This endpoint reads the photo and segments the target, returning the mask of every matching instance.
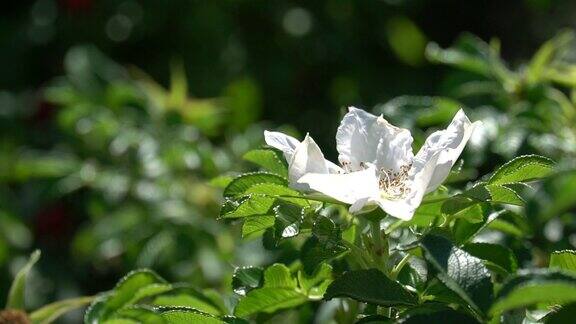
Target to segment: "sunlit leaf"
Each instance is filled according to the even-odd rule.
[[[258,149],[247,152],[243,157],[244,159],[262,167],[266,170],[273,173],[286,177],[288,173],[286,165],[282,156],[277,151],[269,149]]]
[[[526,156],[521,156],[514,159],[505,164],[496,171],[488,181],[489,184],[497,185],[512,184],[510,183],[524,182],[541,179],[551,174],[555,163],[551,160],[542,156],[530,155],[524,155]]]
[[[560,251],[556,251],[551,254],[550,259],[549,268],[558,269],[574,272],[576,272],[576,251],[572,250],[564,250]]]

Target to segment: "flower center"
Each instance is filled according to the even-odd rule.
[[[380,169],[379,178],[379,185],[381,192],[381,196],[386,199],[393,200],[397,200],[403,198],[410,192],[410,188],[408,186],[408,173],[413,164],[409,163],[411,164],[401,166],[398,172],[396,172],[390,169],[386,170],[384,169]]]

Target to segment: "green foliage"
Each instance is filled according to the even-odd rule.
[[[42,91],[35,91],[34,104],[24,109],[29,115],[0,116],[1,126],[16,124],[2,139],[0,145],[0,266],[3,270],[34,243],[48,250],[49,255],[59,255],[63,258],[51,266],[51,273],[60,273],[49,289],[39,289],[38,302],[55,295],[55,290],[62,290],[59,280],[70,282],[69,291],[95,291],[110,280],[138,267],[152,267],[172,278],[195,283],[209,282],[217,287],[223,287],[225,274],[231,275],[231,268],[227,266],[233,257],[232,251],[236,246],[231,229],[214,219],[220,203],[220,191],[205,181],[225,173],[250,149],[259,145],[262,131],[258,125],[247,126],[255,115],[243,114],[243,121],[232,120],[228,111],[234,100],[192,97],[185,71],[176,63],[170,73],[170,83],[166,88],[138,69],[121,67],[93,46],[79,46],[71,49],[64,59],[64,75],[44,84]],[[7,289],[7,277],[2,275],[0,288]]]
[[[539,156],[531,155],[529,156],[522,156],[515,158],[498,169],[496,171],[489,180],[488,183],[494,185],[503,185],[542,179],[549,175],[553,171],[554,162],[547,158]]]
[[[437,276],[448,288],[454,292],[468,304],[464,307],[470,307],[479,314],[482,314],[488,310],[493,298],[493,285],[490,278],[490,273],[482,261],[463,250],[456,247],[448,240],[439,236],[427,235],[421,242],[425,258],[438,272]]]
[[[92,302],[94,298],[92,297],[79,297],[77,298],[69,299],[56,302],[46,305],[36,310],[30,314],[30,319],[35,323],[46,324],[54,322],[58,318],[64,314],[70,311],[84,307]]]
[[[262,108],[273,106],[290,122],[296,114],[286,109],[285,97],[268,93],[271,87],[235,68],[223,83],[205,92],[221,97],[198,98],[189,94],[204,84],[195,81],[197,68],[188,76],[182,64],[173,64],[167,88],[137,68],[124,69],[91,46],[73,47],[64,60],[65,75],[49,83],[42,95],[55,109],[39,130],[29,126],[33,116],[20,113],[0,114],[1,126],[9,130],[0,141],[0,267],[14,266],[15,257],[37,244],[51,247],[65,262],[46,265],[39,281],[46,282],[45,273],[57,273],[54,289],[73,292],[112,286],[106,281],[136,268],[149,267],[180,283],[170,283],[150,270],[131,271],[113,288],[94,297],[74,297],[31,310],[39,304],[25,301],[26,275],[36,260],[34,254],[13,281],[6,308],[25,310],[32,321],[44,324],[58,319],[62,314],[91,303],[85,314],[86,323],[212,323],[285,322],[388,323],[561,322],[574,318],[576,261],[574,247],[576,174],[574,170],[576,69],[573,59],[574,36],[569,32],[562,33],[542,46],[525,64],[508,64],[500,55],[500,42],[464,34],[448,49],[432,43],[423,48],[429,34],[407,16],[396,15],[381,25],[388,45],[399,60],[414,67],[423,65],[424,54],[430,62],[445,65],[446,79],[438,83],[437,96],[399,96],[374,108],[390,121],[413,130],[415,148],[421,146],[426,135],[447,122],[463,106],[474,120],[482,120],[486,128],[475,133],[461,160],[439,190],[427,194],[412,220],[402,222],[376,210],[352,215],[347,205],[291,187],[284,155],[275,149],[261,148],[262,129],[256,123]],[[370,93],[366,87],[359,91],[355,73],[320,77],[333,83],[328,93],[337,104],[348,104]],[[308,110],[302,117],[323,143],[333,129],[329,115]],[[314,16],[314,29],[335,18],[343,27],[356,5],[326,4],[331,17]],[[246,54],[234,36],[222,59]],[[294,83],[287,70],[266,67],[266,71]],[[55,232],[54,222],[62,219],[70,226],[67,231]],[[209,10],[201,15],[220,22]],[[311,40],[325,50],[313,32]]]
[[[287,185],[287,180],[280,176],[268,173],[259,172],[257,173],[250,173],[242,175],[232,180],[224,190],[223,196],[228,197],[236,197],[245,194],[247,190],[254,186],[266,183],[282,185]]]
[[[489,310],[493,314],[497,314],[512,309],[532,305],[537,303],[558,304],[566,304],[576,301],[576,277],[564,273],[549,271],[532,271],[521,273],[511,278],[502,286],[497,295],[495,301]]]
[[[238,303],[234,311],[235,315],[241,317],[249,316],[259,312],[270,313],[283,309],[295,307],[300,305],[311,299],[316,299],[321,296],[331,280],[331,271],[330,267],[323,267],[314,275],[310,277],[300,274],[296,277],[292,275],[289,269],[285,266],[281,264],[274,264],[264,271],[262,285],[247,292],[245,296]]]
[[[318,217],[315,222],[312,229],[313,236],[308,239],[301,248],[300,257],[304,270],[308,273],[312,273],[321,264],[343,255],[348,249],[342,241],[341,229],[335,225],[333,221],[326,217]]]
[[[504,273],[515,273],[517,269],[517,261],[515,256],[511,249],[501,245],[488,243],[469,243],[463,246],[463,250],[467,252],[471,255],[482,260],[487,261],[485,265],[489,268],[496,269]]]
[[[37,250],[31,254],[26,264],[19,270],[14,279],[8,293],[8,298],[5,309],[25,309],[25,296],[24,298],[26,283],[26,279],[28,274],[32,269],[35,263],[39,260],[40,256],[40,251]]]
[[[282,156],[278,152],[274,150],[264,149],[259,149],[255,150],[252,150],[243,155],[244,159],[264,168],[266,170],[279,175],[283,177],[287,177],[287,167]]]
[[[369,269],[365,270],[359,270],[347,272],[336,279],[328,288],[325,295],[326,300],[338,297],[349,297],[359,301],[385,306],[414,305],[417,303],[417,297],[397,282],[391,280],[383,273],[376,269]]]
[[[108,292],[102,294],[94,300],[86,312],[84,320],[86,323],[115,322],[133,322],[186,323],[195,322],[218,323],[225,323],[235,319],[226,315],[226,311],[223,307],[220,297],[201,292],[191,287],[181,284],[170,284],[150,270],[138,270],[130,273],[120,280],[116,286]]]
[[[549,268],[554,269],[558,269],[567,271],[572,272],[576,272],[576,251],[572,250],[563,250],[561,251],[554,251],[550,257]]]

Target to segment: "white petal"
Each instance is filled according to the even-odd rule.
[[[440,154],[427,187],[426,192],[431,192],[441,185],[449,174],[451,169],[457,160],[471,136],[475,128],[479,126],[482,122],[477,122],[471,123],[463,110],[459,110],[448,127],[444,130],[431,134],[422,148],[416,156],[416,160],[425,161],[433,154],[437,152]]]
[[[367,197],[356,200],[350,207],[349,210],[350,213],[354,214],[362,210],[363,207],[370,203],[371,198],[370,197]]]
[[[285,134],[277,132],[264,131],[264,136],[266,144],[279,150],[283,152],[285,157],[287,161],[291,160],[293,155],[296,148],[301,142],[295,138]]]
[[[311,189],[342,202],[350,204],[355,204],[358,200],[362,200],[369,198],[377,197],[379,191],[378,184],[378,180],[376,176],[376,170],[373,166],[365,170],[344,174],[319,174],[310,173],[300,178],[299,183],[308,185]]]
[[[303,186],[297,182],[299,179],[306,174],[311,173],[328,174],[329,170],[327,166],[326,161],[319,147],[309,135],[306,135],[305,139],[296,147],[290,161],[289,160],[288,176],[290,184],[296,189],[307,190],[308,186]]]
[[[290,163],[296,149],[301,143],[300,141],[293,137],[279,132],[264,131],[264,135],[266,144],[277,149],[281,150],[284,154],[286,161]],[[343,172],[342,168],[330,161],[326,160],[325,161],[326,166],[330,173],[338,173]]]
[[[390,215],[403,220],[410,220],[421,203],[423,198],[426,193],[427,184],[429,183],[440,155],[438,151],[437,153],[431,155],[425,164],[420,165],[417,173],[411,172],[409,182],[410,191],[404,199],[396,200],[390,200],[383,197],[375,201],[382,209]]]
[[[436,189],[445,179],[459,156],[471,135],[474,129],[480,122],[471,123],[463,111],[461,109],[455,116],[453,120],[447,129],[435,132],[428,137],[420,150],[414,158],[413,163],[409,175],[409,185],[410,191],[404,199],[400,200],[388,200],[383,197],[375,202],[391,216],[406,220],[411,219],[415,211],[420,204],[425,194]]]
[[[338,129],[336,137],[337,143],[337,149],[339,153],[339,161],[343,164],[349,164],[349,169],[354,171],[363,169],[361,163],[373,163],[378,168],[398,170],[400,166],[408,164],[411,160],[413,156],[411,145],[413,140],[410,132],[406,129],[396,127],[387,122],[382,116],[377,117],[360,109],[350,107],[348,113],[344,116]]]

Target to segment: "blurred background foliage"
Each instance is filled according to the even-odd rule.
[[[108,288],[130,269],[150,266],[168,279],[188,281],[202,287],[227,288],[233,266],[267,264],[274,256],[263,250],[259,241],[238,241],[237,227],[215,220],[221,199],[218,185],[208,181],[222,174],[254,168],[240,159],[245,151],[260,146],[263,128],[281,125],[293,133],[309,131],[331,159],[335,157],[333,137],[344,106],[356,105],[382,113],[395,122],[415,130],[417,146],[430,128],[444,125],[462,105],[473,119],[484,120],[484,132],[476,135],[464,157],[464,168],[452,181],[474,179],[519,154],[538,153],[562,162],[559,175],[540,188],[519,226],[531,237],[530,246],[516,247],[528,255],[576,246],[574,211],[573,187],[575,149],[576,56],[573,33],[562,29],[573,27],[576,2],[556,0],[477,1],[375,0],[362,1],[326,0],[313,2],[253,0],[186,1],[38,0],[5,3],[0,21],[0,289],[4,289],[31,249],[40,248],[45,253],[34,275],[30,307],[72,295],[91,294]]]

